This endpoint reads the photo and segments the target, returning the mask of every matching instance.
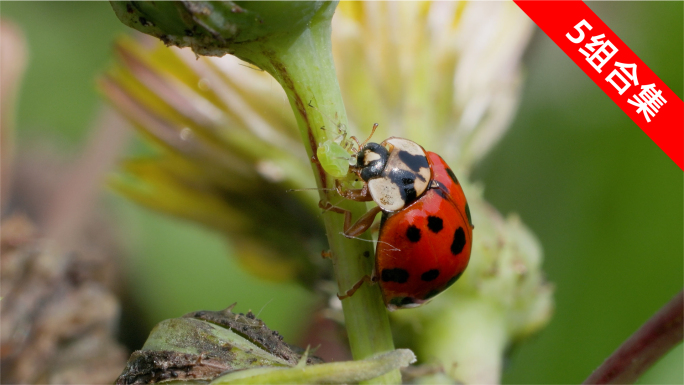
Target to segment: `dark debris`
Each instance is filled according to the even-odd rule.
[[[288,344],[283,341],[283,336],[276,331],[270,329],[250,311],[246,315],[233,313],[232,308],[236,305],[234,304],[229,307],[221,311],[203,311],[193,312],[185,315],[184,318],[193,318],[203,320],[229,329],[268,352],[287,361],[292,365],[296,365],[299,361],[304,351],[300,348]],[[316,364],[324,362],[321,358],[310,355],[307,360],[307,364]]]
[[[232,368],[223,361],[209,355],[188,354],[169,351],[152,351],[138,350],[132,354],[123,373],[116,381],[116,385],[141,384],[147,384],[156,383],[168,380],[210,380]]]

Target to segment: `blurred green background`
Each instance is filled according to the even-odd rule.
[[[556,287],[556,312],[548,328],[511,350],[503,380],[507,383],[579,383],[627,337],[684,286],[683,172],[597,87],[544,34],[537,32],[526,55],[527,79],[520,109],[509,133],[475,171],[473,179],[484,182],[486,198],[503,213],[517,212],[544,244],[545,272]],[[296,341],[306,324],[299,317],[314,305],[312,296],[296,286],[268,283],[245,274],[228,256],[231,250],[222,238],[199,227],[149,212],[107,193],[106,202],[114,214],[120,239],[125,240],[126,256],[127,314],[145,331],[161,320],[199,309],[218,309],[238,301],[238,311],[255,310],[273,328],[281,331],[289,341]],[[110,64],[113,39],[129,30],[119,23],[107,2],[4,2],[0,2],[0,15],[20,25],[28,39],[29,63],[18,105],[18,146],[39,138],[53,140],[65,154],[78,154],[101,101],[94,88],[96,77]],[[683,95],[683,2],[603,2],[588,4],[681,99]],[[681,344],[641,379],[640,383],[684,383],[683,353]]]

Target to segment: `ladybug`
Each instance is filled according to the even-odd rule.
[[[345,214],[344,236],[354,238],[370,228],[376,215],[382,212],[374,270],[370,277],[366,276],[339,298],[344,299],[352,295],[365,281],[379,282],[385,304],[390,311],[403,308],[412,308],[424,304],[456,282],[466,268],[470,258],[473,226],[468,204],[457,178],[443,159],[435,153],[426,151],[417,143],[403,138],[391,137],[380,143],[364,143],[359,146],[360,150],[353,156],[349,170],[357,175],[365,183],[361,189],[346,189],[336,180],[337,192],[345,198],[361,202],[373,200],[377,205],[351,225],[351,212],[321,202],[322,208]]]

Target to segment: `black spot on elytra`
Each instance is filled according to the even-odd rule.
[[[427,300],[434,297],[443,291],[441,290],[434,289],[427,293],[427,294],[423,299],[423,300]]]
[[[421,275],[421,280],[428,282],[433,280],[437,278],[438,277],[440,273],[439,270],[435,269],[431,269],[433,270],[429,270]]]
[[[408,271],[400,268],[395,268],[393,269],[383,269],[381,274],[381,278],[383,282],[389,282],[404,283],[408,281],[409,275]]]
[[[418,242],[421,238],[421,234],[420,229],[413,225],[412,225],[410,226],[409,226],[406,232],[406,236],[410,241],[414,243]]]
[[[447,173],[454,183],[459,184],[459,182],[456,176],[450,168],[446,168],[446,171]]]
[[[443,228],[443,221],[441,218],[434,216],[428,216],[428,228],[434,233],[439,233]]]
[[[394,297],[388,302],[391,304],[396,306],[400,306],[401,304],[402,297]]]
[[[452,254],[456,255],[460,254],[465,246],[466,242],[466,240],[465,233],[462,227],[459,227],[455,232],[453,241],[451,245],[451,250]]]
[[[370,256],[370,255],[369,251],[365,251],[363,254],[364,257],[369,258]]]
[[[397,306],[402,306],[414,303],[415,302],[413,298],[411,297],[395,297],[390,300],[390,304]]]
[[[459,272],[459,273],[450,279],[442,290],[445,290],[455,283],[460,277],[463,273],[464,272]]]
[[[410,154],[406,151],[399,151],[398,154],[399,159],[405,164],[406,164],[409,169],[417,173],[421,168],[430,168],[426,156],[421,154],[417,155]],[[423,179],[422,176],[418,175],[419,178]]]
[[[472,229],[474,226],[472,222],[471,213],[469,207],[469,205],[466,201],[466,204],[465,209],[467,218],[469,223]]]

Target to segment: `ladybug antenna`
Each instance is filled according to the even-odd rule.
[[[374,123],[371,134],[369,136],[363,143],[359,143],[358,139],[354,136],[352,136],[348,139],[355,141],[359,150],[354,151],[355,153],[360,152],[363,148],[369,141],[375,132],[379,124],[378,123]],[[351,159],[350,161],[350,165],[352,165],[356,163],[356,159]],[[355,155],[352,156],[355,157]]]
[[[371,134],[369,136],[361,145],[360,148],[361,148],[367,144],[372,137],[376,130],[379,125],[378,123],[374,123]]]

